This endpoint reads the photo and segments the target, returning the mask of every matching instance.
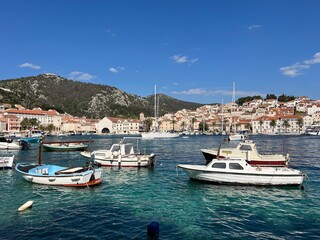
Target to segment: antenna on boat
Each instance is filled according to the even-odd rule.
[[[220,159],[220,155],[221,147],[223,139],[219,141],[221,142],[220,143],[218,148],[217,155],[216,159]]]
[[[42,163],[42,142],[40,142],[39,145],[38,160],[38,164],[41,165]]]

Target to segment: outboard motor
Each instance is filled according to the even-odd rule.
[[[26,150],[30,149],[31,145],[26,141],[25,140],[21,140],[20,143],[21,147],[22,145],[22,150]]]

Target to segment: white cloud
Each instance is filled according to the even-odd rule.
[[[74,71],[69,74],[69,78],[74,80],[83,81],[89,81],[97,77],[93,75],[91,75],[91,74],[78,71]]]
[[[114,38],[115,36],[116,38],[116,34],[110,29],[105,30],[103,31],[109,34],[109,36],[110,36]]]
[[[171,92],[174,94],[181,95],[196,95],[215,96],[232,96],[233,92],[232,90],[221,90],[223,89],[212,90],[200,88],[193,88],[195,89],[191,89],[182,91],[175,91]],[[236,97],[245,96],[265,95],[265,94],[257,92],[243,91],[236,91]]]
[[[115,73],[119,73],[120,71],[124,71],[125,69],[125,67],[121,66],[117,67],[110,67],[109,70],[110,72]]]
[[[171,57],[170,58],[173,62],[181,64],[182,63],[189,63],[189,65],[190,65],[198,61],[199,60],[198,58],[190,59],[186,56],[178,55],[174,55]]]
[[[249,31],[260,28],[262,26],[260,25],[252,25],[248,27]]]
[[[307,69],[311,66],[307,65],[303,65],[301,64],[297,63],[290,66],[282,67],[281,66],[280,70],[283,74],[291,77],[295,77],[302,74],[300,71],[304,69]]]
[[[25,67],[37,70],[41,68],[40,66],[32,64],[33,63],[24,63],[20,65],[18,66],[22,68],[27,68]]]
[[[118,70],[115,68],[111,67],[110,69],[109,67],[109,71],[113,73],[118,73]]]
[[[313,58],[308,60],[304,60],[303,63],[298,62],[290,66],[282,67],[281,66],[280,70],[283,74],[291,77],[295,77],[302,74],[301,71],[304,69],[308,69],[314,64],[320,63],[320,52],[318,52],[314,54]]]
[[[320,52],[316,52],[318,53],[315,53],[313,59],[309,60],[305,60],[304,63],[307,64],[311,65],[312,64],[320,63]]]

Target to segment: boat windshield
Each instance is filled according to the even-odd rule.
[[[120,146],[117,144],[116,144],[112,146],[111,151],[112,152],[119,151],[120,150]]]
[[[8,142],[6,138],[4,137],[0,137],[0,142]]]
[[[252,147],[249,145],[241,145],[239,149],[242,150],[248,151],[252,151]]]

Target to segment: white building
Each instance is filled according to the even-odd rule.
[[[139,130],[140,124],[138,120],[127,119],[110,117],[105,117],[97,123],[96,126],[97,133],[102,133],[121,134],[138,134]]]
[[[54,127],[59,128],[60,128],[61,124],[61,116],[56,110],[52,110],[46,111],[38,109],[34,110],[28,110],[30,109],[25,110],[11,109],[7,109],[6,111],[5,109],[5,114],[9,114],[17,116],[21,122],[24,118],[31,119],[35,119],[41,124],[39,125],[47,126],[52,123]]]

